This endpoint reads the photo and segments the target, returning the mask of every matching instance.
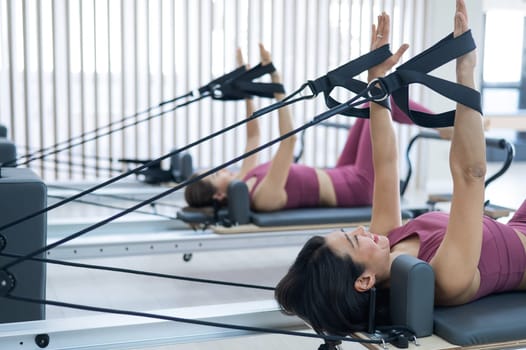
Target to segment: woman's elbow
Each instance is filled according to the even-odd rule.
[[[290,146],[294,147],[297,141],[297,136],[298,135],[294,134],[290,136],[289,136],[282,141],[280,141],[284,144],[290,145]]]
[[[485,180],[487,170],[486,161],[480,161],[482,162],[477,162],[469,164],[461,165],[457,167],[451,167],[451,170],[453,178],[463,179],[466,182],[480,182],[480,181],[484,182]]]

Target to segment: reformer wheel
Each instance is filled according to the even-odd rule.
[[[35,344],[40,348],[45,348],[49,345],[50,341],[50,338],[48,334],[39,334],[35,336]]]

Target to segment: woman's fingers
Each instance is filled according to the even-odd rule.
[[[393,55],[393,56],[396,60],[396,63],[394,64],[398,63],[402,56],[407,50],[409,47],[409,45],[407,44],[403,44]]]
[[[371,50],[381,47],[389,42],[390,28],[390,17],[384,12],[376,18],[378,23],[377,26],[373,24],[371,34]]]

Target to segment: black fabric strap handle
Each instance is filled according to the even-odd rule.
[[[240,67],[213,80],[208,84],[203,86],[198,89],[200,96],[206,93],[210,93],[213,97],[213,91],[219,88],[223,85],[236,79],[243,75],[247,70],[245,66],[240,66]]]
[[[383,78],[377,79],[376,88],[369,91],[373,100],[389,109],[389,101],[388,96],[392,95],[393,99],[403,112],[417,125],[433,128],[450,126],[454,124],[454,117],[455,111],[433,114],[409,110],[409,85],[416,83],[421,84],[452,100],[465,105],[482,113],[480,98],[480,92],[462,85],[432,76],[428,73],[450,61],[467,53],[476,48],[471,32],[470,30],[455,38],[452,33],[434,45],[400,66],[392,73]],[[340,67],[313,81],[307,82],[314,95],[323,92],[327,107],[332,108],[341,104],[329,95],[335,87],[339,86],[357,94],[367,89],[367,84],[354,78],[353,77],[382,62],[392,55],[388,45],[383,46]],[[354,107],[341,111],[342,115],[365,118],[369,118],[369,108],[358,108]]]
[[[253,80],[275,71],[275,67],[271,64],[264,65],[259,64],[248,70],[245,69],[237,74],[231,74],[214,86],[213,85],[212,98],[216,100],[239,100],[256,96],[271,98],[274,97],[274,93],[284,93],[285,91],[282,84],[276,83],[253,82]],[[214,80],[211,84],[215,82]]]
[[[331,71],[313,81],[307,82],[314,95],[316,95],[323,91],[327,107],[332,108],[341,104],[329,95],[336,87],[342,87],[356,94],[358,94],[367,88],[367,84],[354,78],[356,76],[372,67],[381,63],[392,55],[388,44],[359,57]],[[352,116],[364,118],[369,118],[369,108],[363,108],[351,107],[341,113],[347,116]],[[388,108],[390,108],[388,99],[377,102]]]
[[[398,69],[403,70],[409,69],[427,73],[462,55],[474,50],[476,46],[472,36],[471,30],[469,30],[457,37],[453,37],[453,33],[451,33],[431,47],[425,50],[398,67]]]
[[[468,87],[426,74],[439,67],[475,49],[476,45],[473,39],[471,31],[468,31],[455,38],[450,34],[439,42],[400,66],[395,71],[384,78],[380,79],[382,87],[387,94],[392,94],[393,99],[403,112],[418,125],[425,127],[445,127],[454,125],[455,111],[453,110],[438,114],[432,114],[409,110],[409,85],[415,83],[421,84],[450,99],[478,111],[482,114],[481,101],[479,92]]]

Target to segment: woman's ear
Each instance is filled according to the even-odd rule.
[[[369,290],[373,287],[374,287],[376,282],[375,275],[367,272],[365,272],[357,278],[354,285],[355,289],[360,292],[364,292]]]
[[[219,202],[222,202],[226,197],[226,193],[217,191],[215,194],[214,192],[213,199]]]

